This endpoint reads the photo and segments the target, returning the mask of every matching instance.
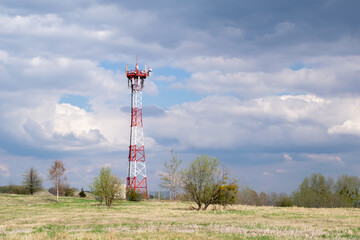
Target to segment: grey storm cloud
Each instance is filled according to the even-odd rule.
[[[59,3],[52,1],[32,1],[28,4],[21,1],[4,1],[2,11],[3,16],[30,18],[32,26],[28,26],[29,33],[22,33],[27,40],[17,37],[20,31],[14,35],[6,31],[2,33],[2,42],[15,51],[23,51],[27,44],[33,44],[33,49],[46,51],[47,45],[52,48],[50,52],[73,54],[89,57],[93,54],[99,54],[104,57],[112,54],[114,48],[124,46],[122,52],[128,54],[140,48],[146,58],[157,59],[165,57],[172,59],[173,55],[190,56],[198,54],[205,55],[220,55],[230,57],[246,55],[281,54],[312,55],[317,52],[337,54],[346,52],[354,54],[354,48],[344,46],[339,48],[330,45],[334,42],[357,39],[360,33],[357,27],[359,23],[356,10],[359,5],[358,1],[311,1],[291,2],[282,0],[269,2],[263,1],[225,1],[221,3],[204,1],[196,1],[189,4],[185,2],[147,1],[137,1],[135,5],[124,1],[63,1]],[[52,28],[61,28],[61,31],[45,31]],[[106,45],[96,46],[105,39]],[[70,14],[76,10],[77,14]],[[152,46],[151,50],[146,46]]]

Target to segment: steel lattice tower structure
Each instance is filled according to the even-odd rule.
[[[151,70],[145,64],[145,70],[139,70],[138,64],[136,60],[135,70],[129,70],[126,64],[126,73],[128,80],[128,85],[131,90],[131,123],[130,138],[129,155],[128,159],[129,163],[127,180],[126,187],[127,190],[132,189],[140,193],[148,199],[147,181],[146,172],[145,156],[144,143],[143,127],[142,112],[142,90],[144,86],[144,81],[146,77],[150,75]]]

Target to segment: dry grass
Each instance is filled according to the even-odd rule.
[[[191,210],[192,203],[145,201],[139,203],[127,202],[117,202],[110,210],[104,206],[99,206],[95,200],[74,198],[61,198],[61,203],[56,203],[54,197],[46,195],[30,196],[0,194],[0,238],[5,239],[200,239],[329,239],[360,239],[360,209],[314,209],[234,206],[229,210],[210,209],[206,211],[199,211]]]

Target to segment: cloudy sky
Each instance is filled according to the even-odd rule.
[[[38,0],[1,0],[0,8],[0,185],[6,185],[10,182],[21,184],[22,174],[33,165],[45,180],[52,161],[62,159],[67,169],[68,182],[73,186],[86,188],[102,166],[111,166],[115,173],[126,179],[130,123],[130,95],[124,71],[126,63],[133,69],[138,54],[140,67],[147,63],[153,70],[153,75],[146,80],[143,98],[145,146],[149,189],[157,191],[164,160],[169,159],[171,149],[175,150],[185,165],[201,153],[220,159],[243,183],[252,186],[258,191],[292,192],[307,175],[316,172],[335,177],[342,174],[359,175],[360,168],[360,18],[358,13],[360,2],[356,0],[244,1],[231,0],[219,1],[157,1],[65,0],[60,1]]]

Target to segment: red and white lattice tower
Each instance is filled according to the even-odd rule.
[[[145,64],[145,70],[139,70],[138,64],[136,60],[135,70],[129,70],[126,64],[126,76],[127,74],[129,88],[131,89],[131,126],[130,135],[129,158],[128,157],[129,164],[127,181],[126,186],[126,190],[133,189],[140,193],[147,198],[148,196],[147,184],[146,169],[145,157],[144,142],[143,127],[142,114],[142,90],[144,86],[144,81],[146,77],[150,75],[151,70]]]

